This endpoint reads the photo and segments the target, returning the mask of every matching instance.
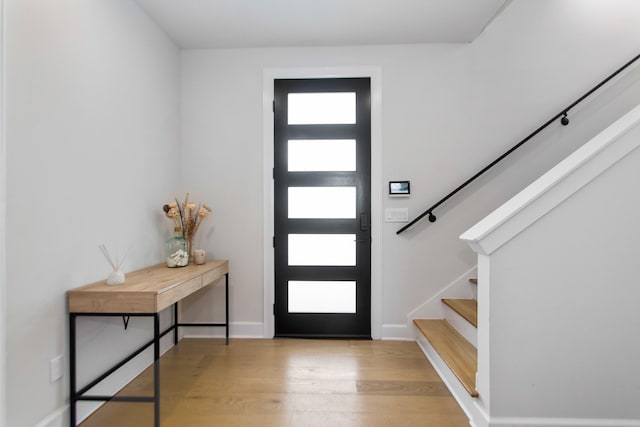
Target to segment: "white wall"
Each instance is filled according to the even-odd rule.
[[[40,425],[62,425],[68,394],[68,375],[58,382],[49,382],[49,360],[62,353],[68,364],[67,341],[66,290],[107,277],[110,269],[96,246],[102,242],[122,255],[130,244],[131,249],[123,270],[128,271],[162,261],[163,243],[171,231],[160,207],[180,190],[178,50],[130,0],[5,0],[4,31],[5,53],[7,224],[7,316],[7,426],[18,427]],[[79,382],[87,381],[97,370],[150,334],[150,328],[142,320],[132,319],[128,332],[123,333],[121,319],[106,320],[79,321],[79,345],[86,350],[80,353]],[[126,381],[147,359],[125,372],[117,380]]]
[[[472,45],[418,45],[329,48],[301,48],[182,51],[182,128],[184,184],[214,206],[215,213],[209,241],[203,244],[214,256],[229,258],[233,280],[232,321],[259,325],[263,318],[262,187],[262,75],[264,69],[373,66],[382,68],[382,180],[411,179],[413,196],[408,200],[383,200],[383,207],[409,207],[410,216],[417,215],[637,53],[640,30],[634,23],[640,21],[640,4],[631,0],[610,2],[569,0],[514,1]],[[401,236],[396,236],[397,224],[385,224],[383,230],[383,302],[381,323],[400,337],[412,336],[406,325],[406,315],[475,264],[475,255],[456,237],[571,151],[627,110],[628,98],[615,95],[624,92],[640,98],[640,88],[626,80],[614,85],[609,95],[581,107],[570,128],[552,127],[535,147],[527,147],[498,172],[492,172],[435,214],[440,218],[436,224],[422,223]],[[195,318],[205,314],[199,308],[191,312]],[[374,188],[382,194],[386,188]]]

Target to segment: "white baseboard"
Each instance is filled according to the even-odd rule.
[[[36,424],[34,427],[67,427],[69,423],[68,418],[68,405],[66,405],[58,409]]]
[[[640,427],[640,420],[620,419],[588,419],[566,418],[517,418],[495,417],[490,419],[489,427],[540,427]]]
[[[264,324],[261,322],[232,322],[230,326],[230,338],[251,338],[260,339],[264,338],[269,339],[274,338],[269,336],[264,336]],[[415,338],[412,330],[405,324],[387,324],[382,326],[382,331],[381,340],[408,340],[413,341]],[[224,328],[216,327],[206,328],[208,327],[183,327],[183,338],[224,338],[225,334]]]
[[[230,322],[230,331],[229,333],[231,338],[273,338],[271,337],[265,337],[264,326],[264,322]],[[220,327],[188,327],[186,326],[182,328],[184,338],[225,338],[225,329]]]
[[[382,329],[381,340],[395,340],[414,341],[415,337],[413,331],[405,324],[383,324]]]
[[[261,322],[232,322],[230,326],[230,338],[254,338],[258,339],[265,338],[269,339],[273,337],[264,336],[264,324]],[[414,336],[412,330],[405,324],[387,324],[382,326],[382,334],[381,339],[386,340],[414,340]],[[183,338],[224,338],[225,334],[224,328],[216,327],[206,328],[208,327],[183,327],[184,334]]]

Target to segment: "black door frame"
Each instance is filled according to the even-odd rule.
[[[361,277],[357,287],[357,314],[314,314],[310,313],[289,315],[286,306],[287,296],[283,278],[278,276],[278,271],[285,271],[288,278],[305,278],[330,279],[339,277],[344,280],[356,280],[356,267],[290,267],[286,265],[286,256],[275,256],[274,271],[275,278],[274,287],[274,313],[280,313],[279,319],[274,319],[274,331],[276,336],[345,337],[371,338],[371,309],[372,305],[371,290],[371,155],[371,91],[370,78],[330,78],[324,79],[274,79],[274,88],[277,82],[279,90],[274,89],[275,105],[286,109],[286,92],[356,91],[358,110],[357,125],[312,125],[288,126],[283,118],[274,120],[274,134],[287,135],[280,141],[274,140],[274,181],[286,181],[302,186],[313,181],[313,186],[356,185],[358,211],[354,220],[337,220],[323,221],[287,220],[281,211],[286,205],[286,191],[274,191],[274,231],[278,234],[293,232],[304,225],[304,233],[325,233],[329,222],[341,232],[356,234],[358,259],[356,263],[359,269],[366,270],[366,277]],[[357,172],[329,173],[286,173],[286,149],[282,149],[285,140],[293,138],[305,139],[311,136],[308,132],[313,132],[313,138],[318,138],[318,133],[324,138],[351,138],[370,142],[359,147]],[[274,242],[280,252],[286,254],[288,241],[279,237]],[[345,329],[350,332],[342,333]]]

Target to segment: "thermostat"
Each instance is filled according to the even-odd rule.
[[[389,194],[389,197],[410,197],[410,181],[389,181],[389,186],[388,190]]]

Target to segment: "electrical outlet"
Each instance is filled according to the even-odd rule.
[[[63,374],[63,355],[60,355],[50,360],[50,382],[54,382],[62,378]]]

